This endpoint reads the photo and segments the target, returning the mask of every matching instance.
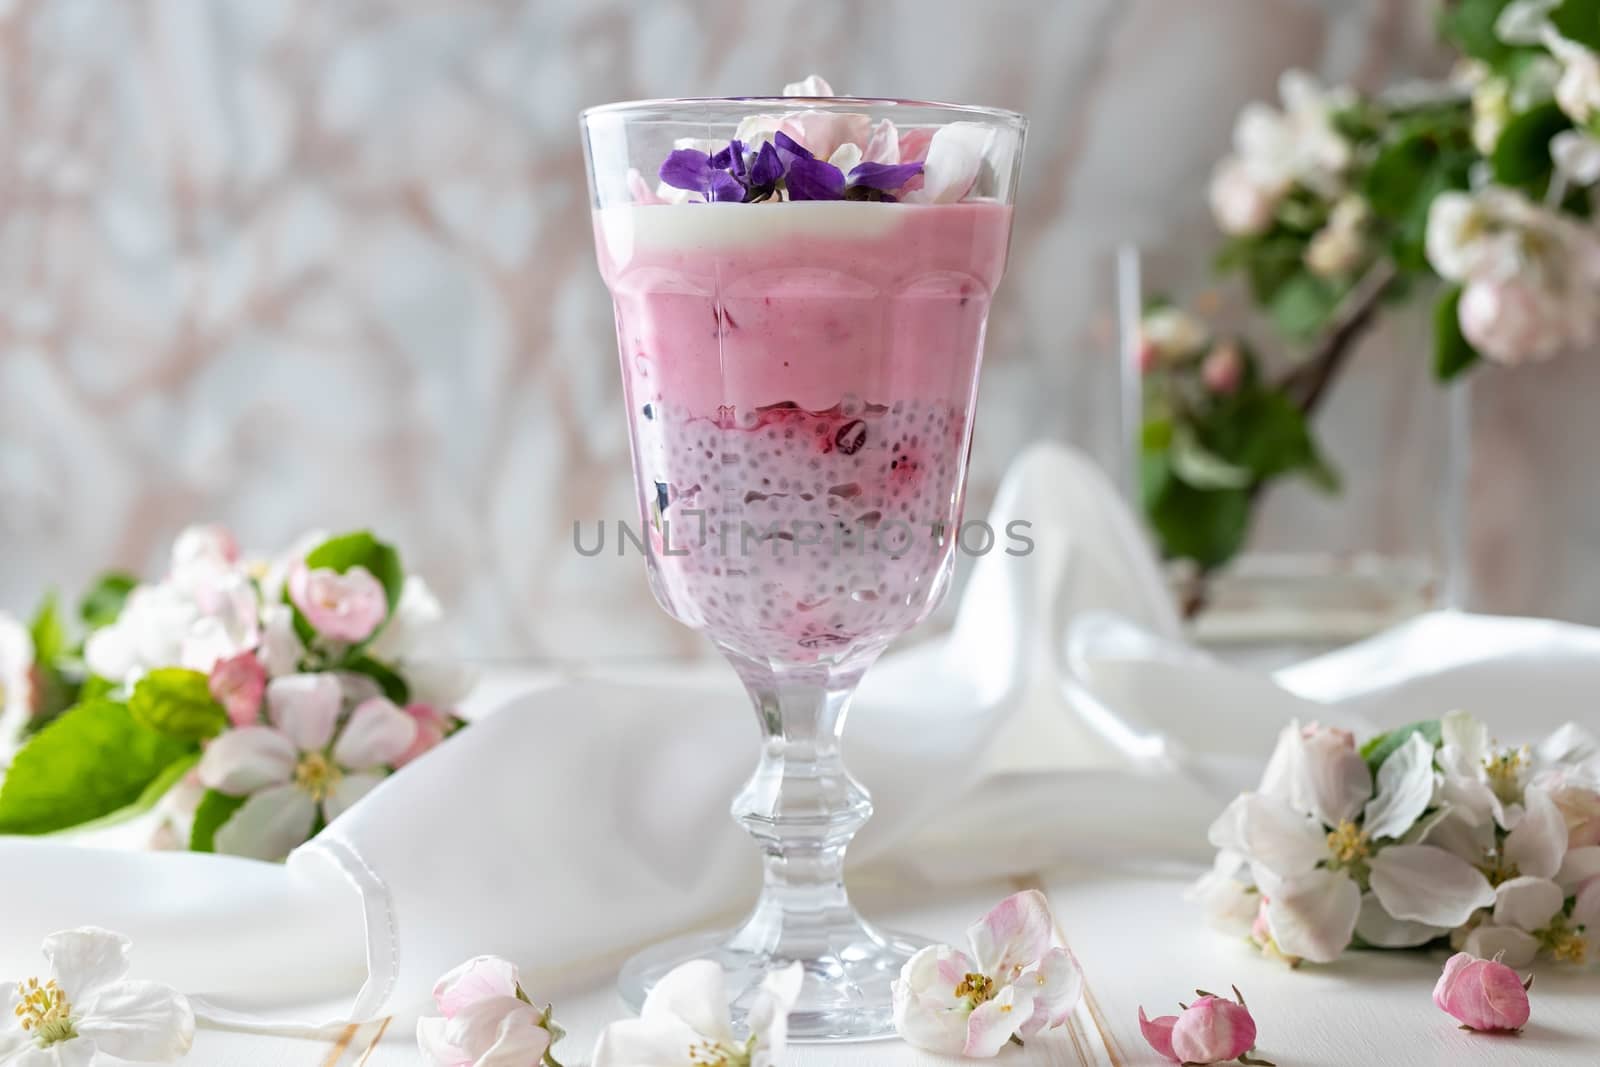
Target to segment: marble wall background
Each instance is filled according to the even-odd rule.
[[[1423,0],[762,0],[583,0],[0,0],[0,604],[20,608],[51,583],[73,588],[102,564],[156,568],[175,529],[207,516],[231,523],[252,546],[282,545],[304,528],[371,524],[398,542],[451,604],[479,656],[633,655],[695,651],[697,642],[653,608],[637,559],[582,559],[570,549],[572,519],[628,514],[630,495],[608,302],[594,270],[574,113],[587,104],[637,97],[765,92],[814,69],[851,92],[984,102],[1029,112],[1033,127],[1010,277],[995,307],[974,471],[973,507],[982,509],[1010,454],[1035,436],[1067,437],[1106,450],[1114,439],[1109,250],[1125,239],[1145,245],[1151,284],[1182,291],[1203,285],[1211,241],[1202,184],[1242,103],[1271,94],[1280,69],[1295,64],[1370,87],[1441,66]],[[1586,417],[1600,380],[1594,360],[1573,359],[1480,389],[1474,543],[1484,596],[1497,607],[1600,618],[1589,568],[1600,526],[1587,455],[1600,433]],[[1358,462],[1381,463],[1405,447],[1411,394],[1384,384],[1419,356],[1404,326],[1368,344],[1349,392],[1328,413],[1331,440],[1358,445]],[[1338,521],[1289,499],[1265,523],[1268,540]],[[1409,538],[1406,501],[1372,501],[1362,516]]]

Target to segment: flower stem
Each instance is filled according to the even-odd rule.
[[[1017,1034],[1012,1034],[1009,1039],[1009,1042],[1018,1046],[1019,1047],[1025,1047],[1024,1042]]]
[[[556,1058],[551,1051],[547,1049],[543,1056],[542,1063],[543,1067],[565,1067]]]

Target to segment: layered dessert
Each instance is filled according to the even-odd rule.
[[[811,130],[817,153],[780,128],[674,153],[661,167],[662,187],[595,211],[600,267],[614,299],[642,522],[648,529],[653,590],[666,610],[738,655],[768,663],[838,662],[875,651],[932,611],[952,572],[986,314],[1006,258],[1011,208],[973,195],[981,158],[971,129],[920,138],[894,130],[894,159],[864,160],[883,131],[834,123],[825,134]]]

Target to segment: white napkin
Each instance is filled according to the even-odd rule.
[[[756,763],[758,731],[733,673],[692,670],[600,674],[536,685],[398,774],[279,867],[214,856],[121,853],[52,841],[1,839],[0,972],[30,963],[50,930],[91,923],[126,932],[135,942],[140,972],[194,993],[202,1016],[219,1023],[298,1031],[329,1026],[327,1003],[339,1022],[419,1010],[437,976],[472,954],[498,952],[541,972],[588,964],[717,917],[727,920],[755,898],[759,852],[728,817],[730,800]],[[1181,848],[1187,835],[1167,832],[1169,802],[1072,718],[1053,687],[1052,636],[1077,610],[1114,609],[1162,633],[1176,634],[1178,624],[1137,524],[1092,462],[1059,447],[1039,447],[1018,458],[990,516],[996,530],[1017,519],[1030,522],[1035,551],[1017,558],[998,551],[977,560],[953,630],[946,638],[892,655],[869,672],[847,730],[847,761],[873,793],[876,812],[851,855],[894,876],[977,878],[1038,868],[1070,852]],[[519,680],[500,676],[490,688],[504,696]],[[1100,772],[1063,774],[1063,768],[1093,763]]]

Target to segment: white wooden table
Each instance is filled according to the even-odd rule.
[[[1284,1067],[1590,1067],[1600,1063],[1600,973],[1573,973],[1544,968],[1533,989],[1533,1021],[1520,1037],[1466,1034],[1430,1002],[1444,954],[1358,953],[1335,965],[1289,970],[1206,928],[1182,895],[1190,873],[1134,875],[1054,870],[1035,879],[995,882],[942,892],[923,886],[865,887],[857,894],[868,915],[960,945],[966,926],[1003,895],[1030,884],[1047,890],[1062,934],[1086,969],[1089,995],[1069,1028],[1003,1051],[996,1062],[1021,1067],[1129,1067],[1162,1064],[1138,1033],[1137,1011],[1141,1003],[1151,1015],[1169,1013],[1198,987],[1221,991],[1237,984],[1245,994],[1260,1026],[1259,1055]],[[415,1067],[422,1062],[409,1029],[380,1022],[349,1028],[337,1041],[310,1042],[213,1031],[200,1033],[190,1062],[209,1067]],[[555,999],[557,1016],[572,1033],[558,1050],[568,1067],[583,1063],[601,1026],[625,1013],[609,982],[614,961],[598,961],[562,986],[534,993]],[[897,1041],[862,1044],[795,1047],[784,1062],[792,1067],[910,1067],[963,1062],[919,1052]],[[911,897],[930,901],[918,907],[883,907],[885,901]]]

